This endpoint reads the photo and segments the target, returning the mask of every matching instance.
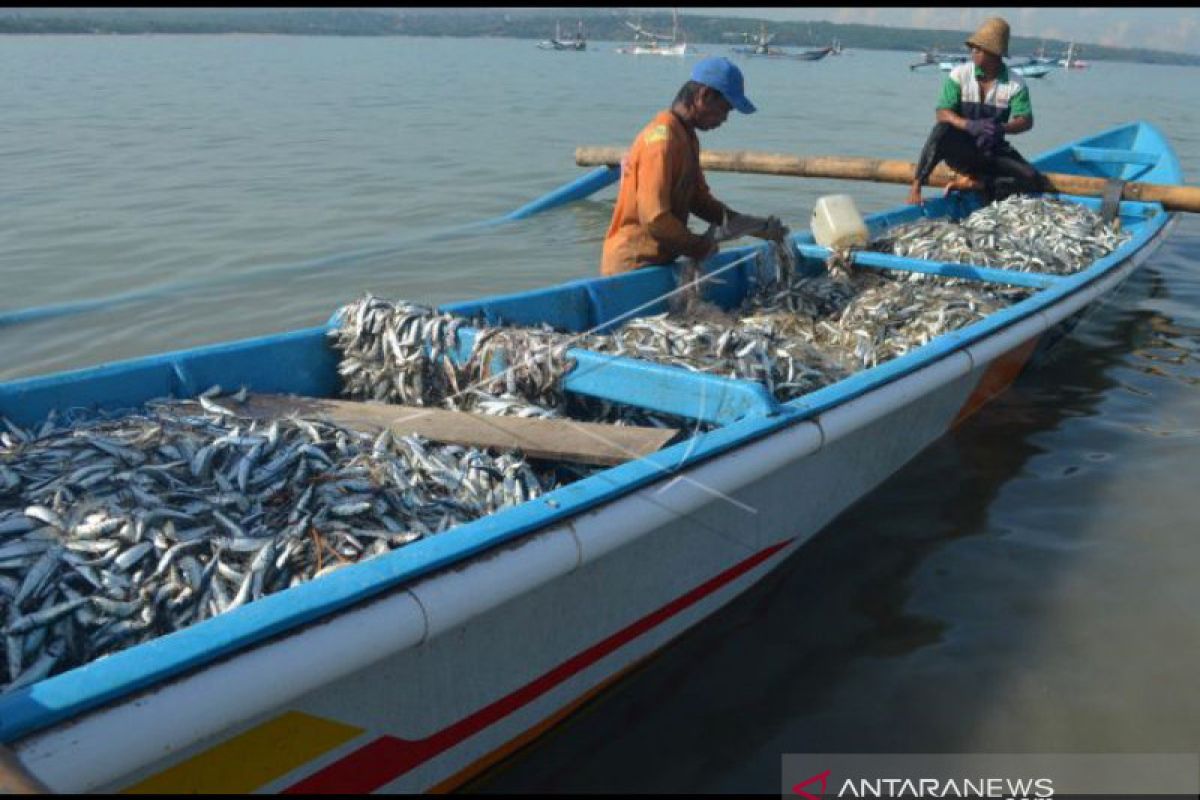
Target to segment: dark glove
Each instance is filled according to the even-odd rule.
[[[731,211],[723,225],[716,228],[715,237],[718,242],[737,238],[748,235],[768,240],[777,240],[787,235],[788,230],[777,216],[760,217]]]
[[[716,231],[716,241],[724,241],[738,238],[749,235],[759,235],[768,223],[766,218],[730,211],[723,223]]]
[[[990,155],[994,152],[999,141],[999,127],[994,119],[972,119],[967,121],[966,132],[972,137],[977,148],[986,155]]]
[[[783,225],[781,220],[777,217],[773,215],[767,217],[766,224],[760,238],[770,241],[781,241],[790,234],[790,230],[787,226]]]

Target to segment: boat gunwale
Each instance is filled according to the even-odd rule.
[[[1144,251],[1176,216],[1159,209],[1130,241],[1082,271],[963,328],[943,334],[911,352],[780,405],[780,414],[750,416],[669,447],[646,458],[612,467],[530,501],[452,529],[381,557],[349,566],[330,575],[263,598],[228,615],[221,615],[72,669],[0,697],[0,741],[8,742],[163,681],[333,614],[373,600],[394,589],[546,527],[562,523],[651,483],[759,440],[786,427],[798,424],[947,358],[1083,291]],[[77,379],[152,359],[175,361],[187,355],[331,329],[332,321],[324,326],[130,360],[27,381]],[[729,259],[765,244],[728,251]],[[871,216],[876,219],[896,214],[894,210]]]

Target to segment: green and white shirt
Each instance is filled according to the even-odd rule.
[[[943,84],[937,107],[939,109],[949,109],[968,119],[995,119],[1002,124],[1012,117],[1023,116],[1032,119],[1032,108],[1028,89],[1022,77],[1011,73],[1006,66],[1002,66],[986,97],[982,96],[979,79],[983,77],[983,70],[972,63],[964,63],[952,69]]]

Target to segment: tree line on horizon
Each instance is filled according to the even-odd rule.
[[[225,34],[230,33],[304,35],[473,37],[477,36],[543,40],[553,34],[556,21],[561,21],[572,35],[581,20],[588,40],[627,41],[634,35],[624,21],[636,18],[643,27],[659,32],[671,32],[671,14],[636,10],[546,9],[516,12],[493,9],[466,9],[451,13],[422,9],[317,9],[107,10],[51,9],[21,12],[0,10],[0,34]],[[680,14],[680,25],[691,44],[739,45],[757,34],[764,22],[777,47],[819,47],[837,40],[847,49],[895,50],[917,52],[936,46],[943,53],[961,52],[967,32],[817,21],[770,22],[750,17],[726,17]],[[1086,59],[1200,66],[1200,55],[1139,48],[1121,48],[1076,42]],[[1048,55],[1062,56],[1069,42],[1030,36],[1013,36],[1009,51],[1016,57],[1031,55],[1042,46]]]

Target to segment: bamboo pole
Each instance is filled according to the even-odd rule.
[[[707,170],[801,177],[857,180],[903,184],[911,183],[915,175],[916,165],[908,161],[839,156],[800,157],[751,151],[701,151],[701,168]],[[1167,210],[1176,211],[1200,212],[1200,187],[1181,185],[1129,182],[1124,187],[1121,199],[1149,202],[1160,202]],[[1060,173],[1044,173],[1052,192],[1099,197],[1103,195],[1108,180]],[[584,146],[576,149],[576,161],[579,166],[618,166],[625,154],[625,148]],[[935,169],[925,185],[936,187],[945,186],[956,173],[942,165]]]

